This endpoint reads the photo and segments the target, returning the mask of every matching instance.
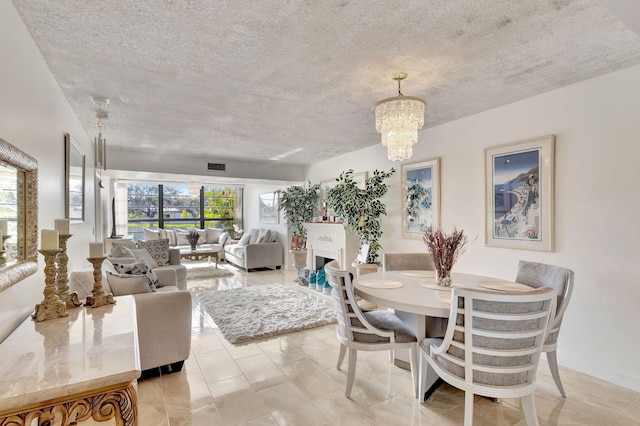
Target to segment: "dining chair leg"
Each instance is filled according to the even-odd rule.
[[[337,368],[339,371],[344,360],[346,354],[346,350],[347,348],[345,345],[341,344],[340,343],[340,348],[339,357],[337,363]]]
[[[418,397],[419,401],[421,404],[425,402],[425,395],[428,390],[429,392],[429,384],[435,383],[437,379],[437,374],[433,368],[431,367],[426,358],[426,354],[419,349],[419,374]]]
[[[547,352],[547,359],[549,367],[551,373],[555,383],[562,397],[566,399],[566,395],[561,380],[557,360],[556,350],[554,350]]]
[[[524,413],[526,422],[528,426],[537,426],[539,425],[537,417],[534,398],[534,394],[532,392],[531,394],[521,397],[521,401],[522,409]]]
[[[393,350],[389,350],[389,362],[392,363],[394,362],[395,355],[395,351]]]
[[[410,365],[414,395],[414,397],[418,397],[418,373],[419,369],[418,356],[417,344],[414,344],[410,349]]]
[[[474,397],[474,393],[469,391],[465,391],[465,397],[464,420],[464,426],[473,426]]]
[[[348,399],[350,396],[353,385],[355,377],[356,364],[357,360],[357,350],[350,348],[349,351],[348,369],[347,384],[345,395]]]

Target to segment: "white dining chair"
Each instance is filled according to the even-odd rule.
[[[414,270],[428,270],[430,271],[435,270],[435,266],[432,257],[429,253],[383,253],[383,271]]]
[[[337,262],[333,261],[325,265],[326,276],[332,288],[332,296],[338,321],[337,332],[337,338],[340,343],[340,351],[336,369],[340,369],[345,357],[347,349],[349,349],[347,384],[345,393],[345,397],[350,397],[355,377],[357,354],[358,350],[369,351],[378,351],[405,348],[410,349],[410,362],[414,395],[417,395],[418,362],[417,357],[417,339],[415,335],[393,312],[382,310],[363,312],[357,304],[349,272],[340,270]]]
[[[566,394],[561,381],[556,354],[558,338],[563,317],[569,303],[571,296],[573,287],[574,273],[572,270],[562,267],[527,261],[519,261],[517,274],[515,281],[535,288],[546,287],[550,287],[555,289],[558,297],[554,321],[550,327],[547,338],[542,349],[546,354],[548,365],[555,383],[562,397],[566,398]]]
[[[555,311],[556,293],[554,289],[546,287],[525,293],[505,293],[457,288],[453,288],[448,328],[444,338],[427,338],[420,343],[420,376],[419,395],[420,403],[424,402],[427,379],[433,380],[436,375],[451,385],[465,392],[464,426],[473,425],[473,403],[475,394],[493,398],[520,397],[527,425],[538,425],[534,399],[537,367],[549,324]]]

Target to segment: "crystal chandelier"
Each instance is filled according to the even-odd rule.
[[[373,109],[376,123],[376,131],[382,135],[382,145],[388,148],[388,159],[392,161],[401,161],[412,157],[412,146],[418,141],[418,130],[424,126],[424,114],[426,107],[426,102],[422,99],[415,97],[405,96],[401,93],[400,82],[408,76],[404,73],[397,73],[392,78],[398,82],[398,96],[384,99],[376,103]]]

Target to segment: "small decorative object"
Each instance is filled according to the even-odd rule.
[[[196,250],[198,241],[200,237],[199,233],[194,229],[191,229],[187,235],[186,234],[186,238],[191,246],[191,250],[194,251]]]
[[[359,241],[359,248],[368,243],[369,247],[366,263],[371,264],[378,264],[378,252],[381,247],[378,240],[382,237],[381,216],[386,214],[386,205],[380,200],[388,191],[389,185],[384,181],[396,172],[393,168],[388,172],[374,170],[372,176],[366,179],[363,188],[359,186],[355,179],[353,170],[341,173],[335,186],[327,190],[327,201],[330,208],[339,216],[343,218],[343,224],[348,231],[354,231]]]
[[[48,249],[45,248],[38,251],[44,256],[45,262],[45,266],[44,270],[45,276],[44,301],[35,306],[35,312],[31,315],[35,321],[40,322],[50,319],[68,316],[65,302],[61,301],[57,295],[56,282],[56,276],[55,259],[60,250],[58,247]],[[47,230],[43,230],[41,247],[47,247],[44,237]],[[48,231],[56,234],[57,240],[57,231]],[[47,243],[52,243],[48,239]]]
[[[57,273],[56,281],[57,289],[57,294],[61,301],[65,303],[67,308],[77,307],[81,305],[77,292],[69,292],[67,268],[68,263],[67,248],[67,241],[72,235],[67,233],[65,234],[59,233],[59,240],[60,252],[56,255]],[[68,233],[68,225],[67,227],[67,231]]]
[[[105,293],[102,287],[102,278],[101,265],[106,257],[102,256],[100,257],[90,257],[86,259],[93,265],[94,287],[92,291],[92,296],[87,296],[85,304],[86,306],[90,306],[94,308],[110,304],[116,304],[112,293]]]
[[[486,197],[485,246],[546,251],[554,251],[554,222],[553,209],[554,197],[554,136],[552,135],[510,144],[485,148]]]
[[[447,234],[441,230],[426,232],[423,237],[424,243],[428,248],[435,264],[436,272],[436,284],[443,286],[451,286],[451,280],[450,274],[453,266],[457,260],[464,252],[468,243],[468,239],[462,230],[459,231],[454,228],[451,234]]]

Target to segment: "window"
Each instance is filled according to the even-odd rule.
[[[231,230],[236,223],[242,229],[242,188],[222,186],[210,186],[200,187],[182,184],[170,184],[162,185],[139,183],[128,183],[127,188],[127,233],[134,236],[134,240],[144,239],[144,228],[157,229],[155,228],[174,229],[215,227]]]

